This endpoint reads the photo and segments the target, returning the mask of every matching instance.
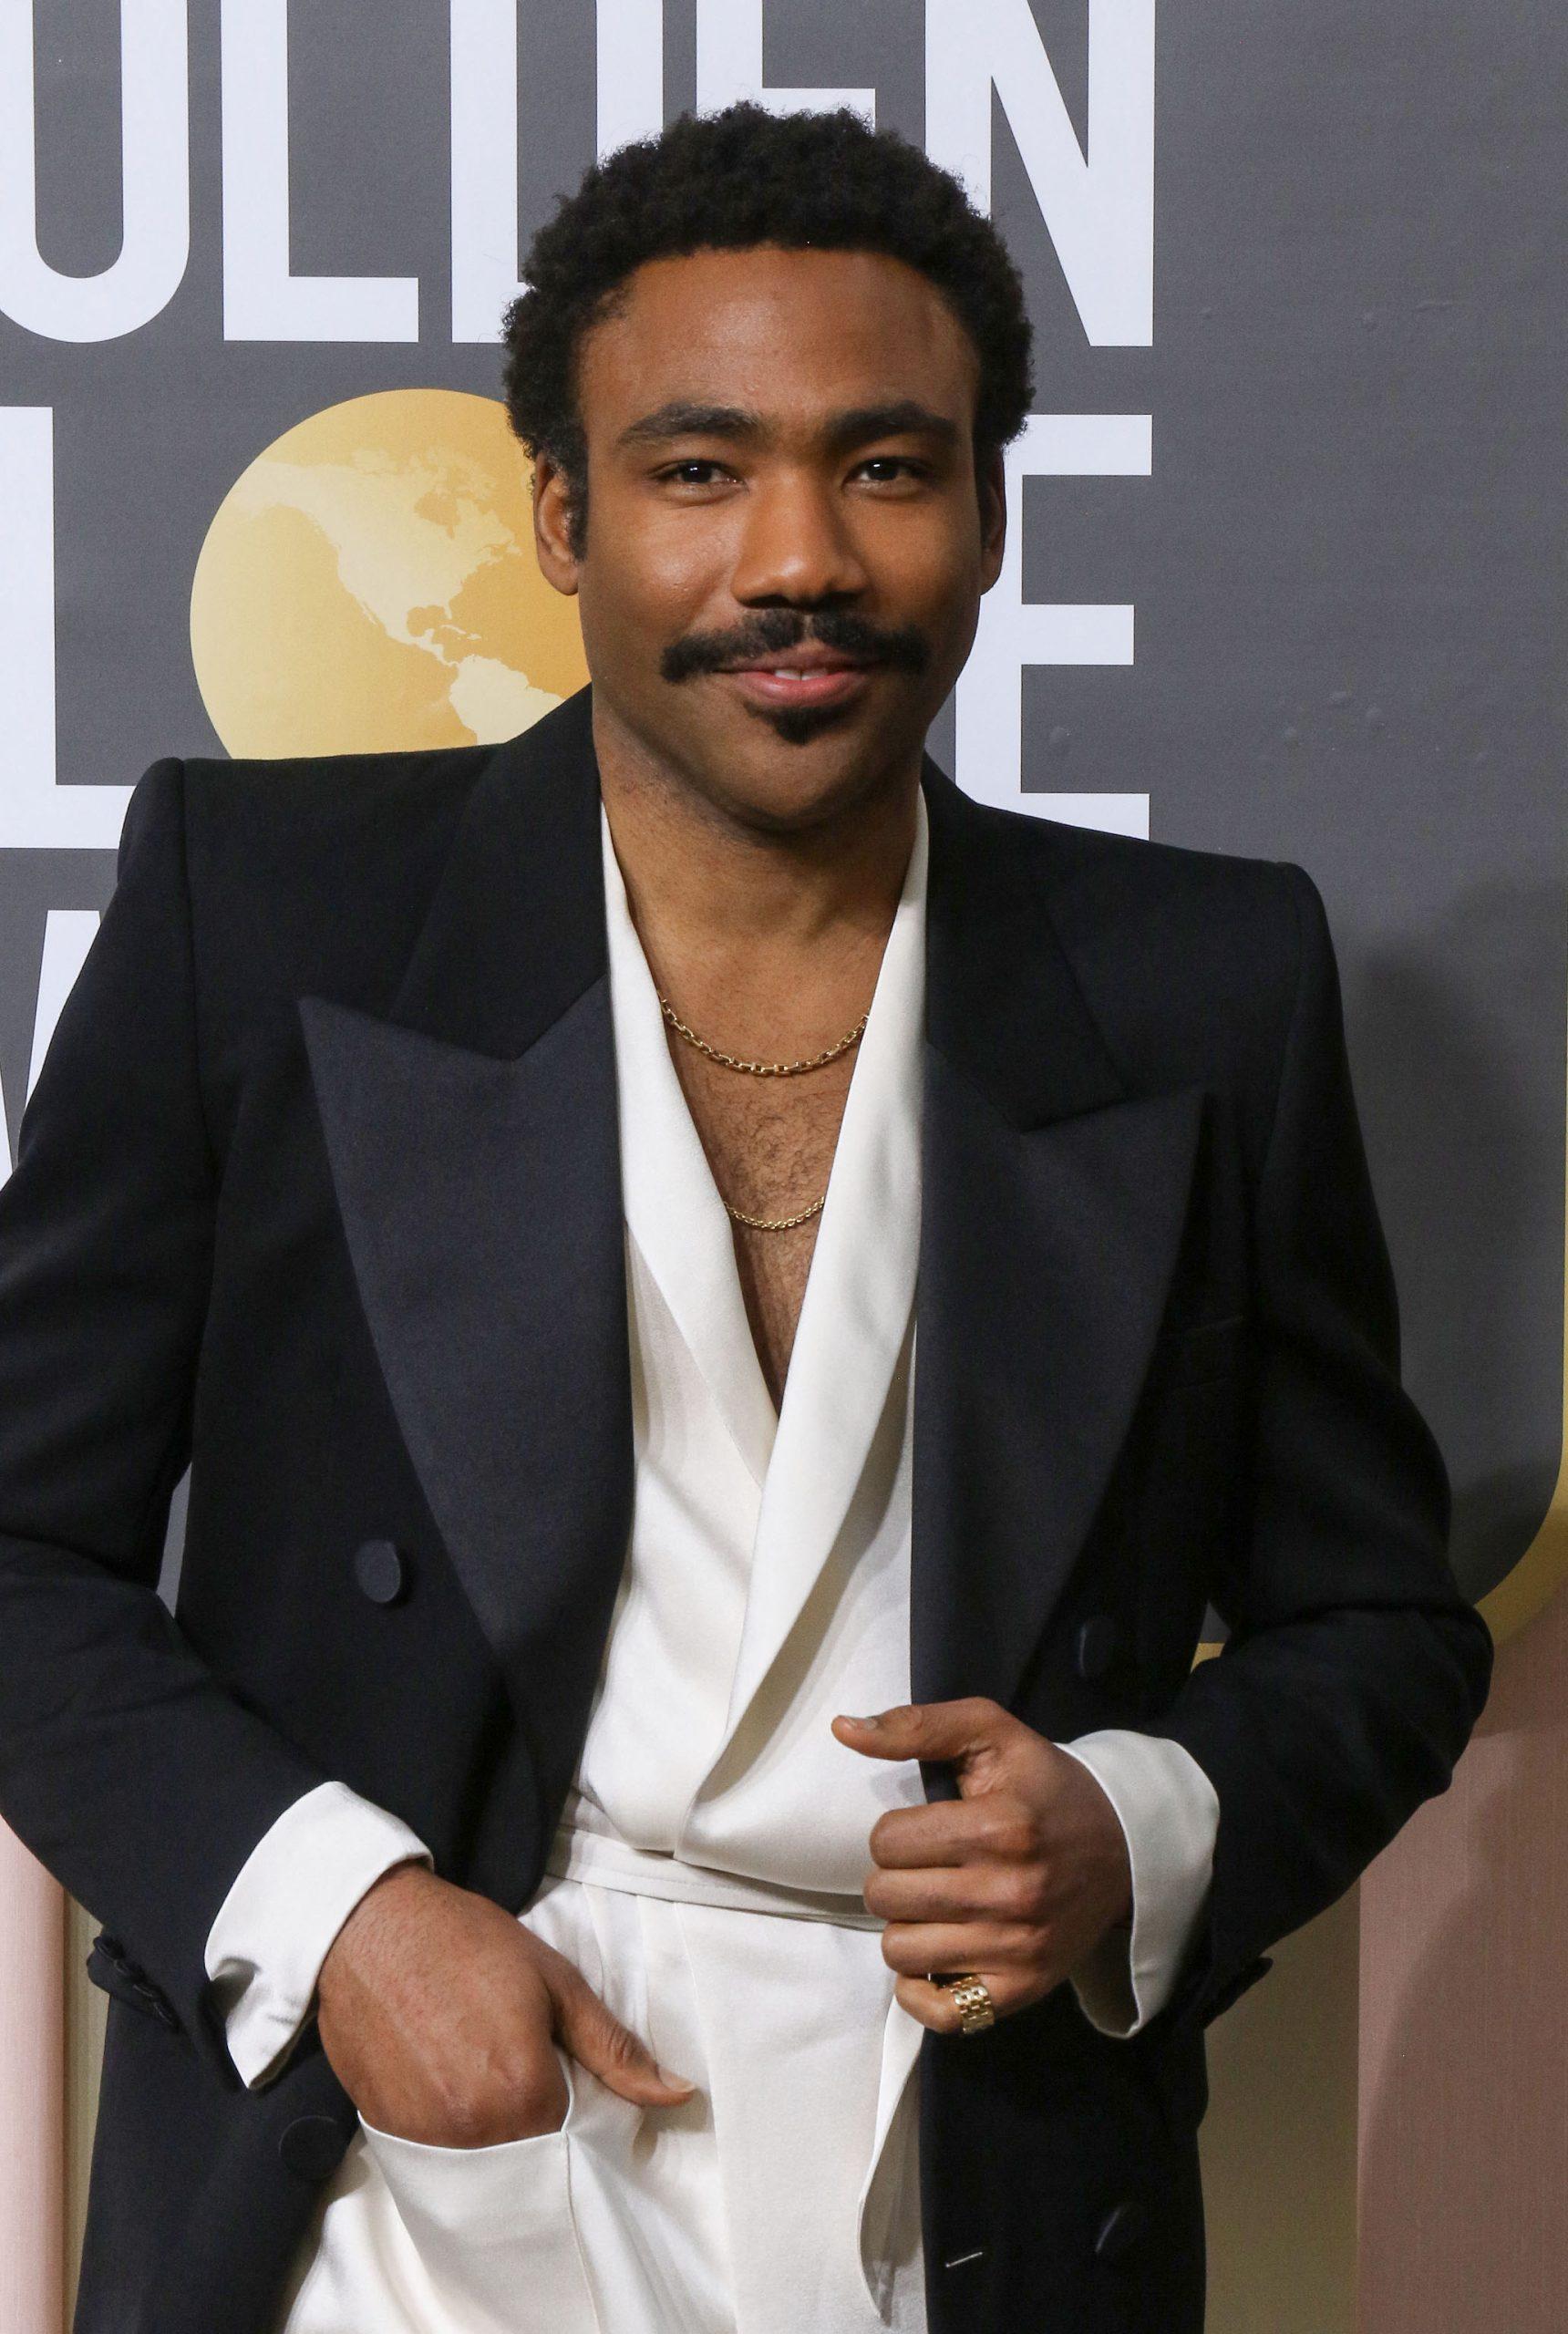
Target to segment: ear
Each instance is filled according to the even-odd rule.
[[[976,472],[982,537],[981,592],[988,591],[998,578],[1003,560],[1006,532],[1006,473],[1003,449],[995,448]]]
[[[559,463],[542,449],[535,458],[532,477],[532,519],[537,558],[542,573],[557,591],[568,597],[578,592],[580,563],[571,546],[571,496],[567,479]]]

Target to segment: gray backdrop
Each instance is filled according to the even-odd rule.
[[[1152,416],[1152,476],[1031,481],[1021,515],[1028,598],[1135,604],[1137,658],[1130,667],[1039,667],[1024,677],[1026,787],[1148,791],[1156,838],[1302,862],[1324,891],[1337,939],[1363,1117],[1402,1296],[1408,1380],[1437,1428],[1456,1482],[1456,1561],[1476,1595],[1511,1570],[1542,1523],[1561,1458],[1564,1203],[1564,842],[1553,646],[1562,635],[1562,13],[1448,0],[1161,1],[1157,40],[1153,346],[1090,346],[1006,120],[997,107],[993,206],[1029,283],[1043,410]],[[126,786],[159,754],[221,752],[194,683],[188,632],[191,575],[213,510],[250,460],[294,421],[362,391],[418,384],[496,393],[496,349],[451,340],[447,8],[432,0],[294,9],[289,67],[294,269],[421,279],[419,343],[250,343],[222,337],[218,5],[190,9],[191,261],[173,299],[147,325],[110,340],[69,344],[0,318],[0,405],[54,411],[59,782]],[[87,276],[112,263],[120,243],[119,7],[110,0],[36,0],[38,251],[56,269]],[[768,0],[765,67],[770,85],[875,88],[878,119],[923,139],[923,0]],[[596,16],[591,0],[524,0],[520,9],[520,232],[524,240],[594,152]],[[102,906],[114,873],[108,850],[0,849],[0,1079],[13,1131],[26,1091],[47,912]],[[1086,129],[1088,0],[1034,0],[1034,15],[1080,139]],[[665,111],[694,102],[696,0],[668,0],[664,32]],[[0,150],[0,202],[17,202],[16,159]],[[29,0],[0,0],[14,34]]]

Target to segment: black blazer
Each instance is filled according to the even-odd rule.
[[[134,790],[115,893],[46,1056],[0,1200],[0,1812],[106,1927],[89,1966],[111,2001],[77,2334],[263,2334],[317,2195],[355,2129],[354,2111],[311,2036],[274,2085],[248,2094],[232,2071],[202,1964],[208,1927],[249,1850],[298,1793],[334,1776],[408,1820],[448,1875],[518,1910],[531,1899],[579,1751],[628,1535],[632,1443],[614,1088],[589,691],[502,747],[270,761],[160,760]],[[1211,1910],[1171,2004],[1130,2042],[1099,2034],[1067,1986],[981,2036],[923,2041],[921,2188],[933,2334],[1025,2326],[1067,2334],[1190,2334],[1202,2324],[1202,2027],[1268,1967],[1264,1949],[1334,1900],[1449,1772],[1486,1697],[1491,1642],[1446,1563],[1449,1487],[1437,1445],[1399,1382],[1398,1312],[1346,1068],[1335,959],[1319,893],[1300,867],[1118,838],[977,806],[926,761],[931,839],[911,1649],[914,1697],[993,1695],[1048,1737],[1130,1725],[1181,1740],[1213,1780],[1222,1810]],[[155,1596],[170,1495],[191,1464],[177,1616]],[[1223,1656],[1191,1666],[1211,1601],[1230,1630]]]

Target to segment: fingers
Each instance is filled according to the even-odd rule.
[[[956,1865],[981,1859],[1021,1863],[1039,1859],[1047,1844],[1039,1813],[1010,1792],[997,1790],[972,1799],[936,1801],[883,1811],[871,1828],[867,1843],[876,1864],[890,1868]]]
[[[891,1925],[882,1932],[882,1954],[887,1965],[902,1975],[923,1978],[984,1968],[1009,1974],[1023,1982],[1041,1978],[1041,1936],[1037,1928],[981,1921],[963,1924],[917,1923]]]
[[[645,2105],[676,2105],[692,2096],[696,2087],[687,2078],[661,2068],[642,2039],[623,2024],[570,1963],[562,1961],[561,1971],[551,1970],[552,1986],[562,2042],[573,2057],[620,2096]]]
[[[985,1860],[947,1866],[876,1868],[866,1876],[861,1894],[867,1910],[893,1923],[993,1921],[1039,1925],[1047,1919],[1057,1901],[1051,1868]]]
[[[952,1988],[936,1985],[924,1977],[899,1976],[895,1988],[895,1998],[909,2014],[935,2033],[957,2036],[963,2032],[962,2013],[954,2000]],[[998,2019],[1028,2007],[1047,1989],[1037,1980],[1029,1981],[1009,1972],[992,1969],[967,1964],[965,1974],[978,1975],[985,1984]]]
[[[1000,1750],[1021,1723],[992,1698],[973,1696],[943,1702],[897,1705],[881,1712],[860,1716],[839,1714],[830,1721],[839,1740],[867,1755],[882,1758],[973,1762]]]

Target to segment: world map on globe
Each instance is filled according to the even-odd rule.
[[[293,427],[248,464],[214,513],[193,576],[191,632],[193,663],[206,710],[230,754],[271,756],[397,749],[497,741],[524,729],[588,678],[574,603],[544,582],[533,550],[529,465],[497,400],[444,389],[377,392],[331,407]]]

